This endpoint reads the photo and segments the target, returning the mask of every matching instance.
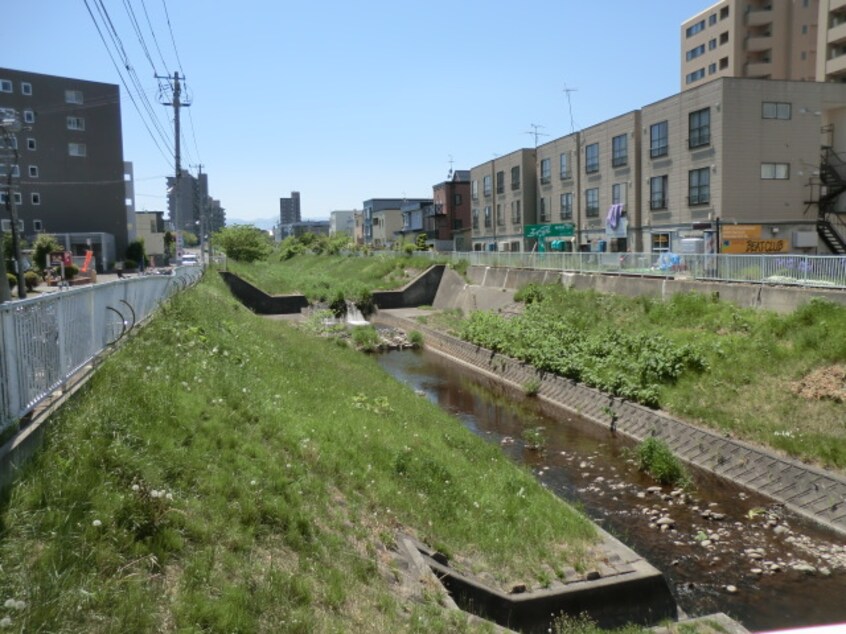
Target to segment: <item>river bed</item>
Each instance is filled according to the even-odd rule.
[[[490,442],[499,444],[510,457],[530,468],[549,490],[582,508],[587,515],[663,572],[681,609],[691,617],[724,611],[752,631],[846,621],[846,548],[842,539],[793,515],[769,500],[707,473],[692,469],[695,489],[689,493],[660,486],[635,468],[630,452],[634,444],[622,436],[516,391],[431,351],[402,350],[378,355],[379,362],[386,371],[458,418],[471,431]],[[543,451],[527,448],[522,439],[524,430],[540,428],[546,444]]]

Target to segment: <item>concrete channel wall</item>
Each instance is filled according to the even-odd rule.
[[[421,331],[426,347],[518,389],[532,380],[540,381],[539,398],[600,425],[610,428],[609,410],[617,414],[616,431],[638,441],[653,435],[665,441],[675,454],[688,463],[709,471],[784,504],[790,510],[846,537],[846,479],[744,442],[729,438],[671,417],[665,413],[613,397],[595,389],[565,378],[539,372],[532,366],[461,340],[409,319],[381,311],[372,319],[376,322],[403,329]]]

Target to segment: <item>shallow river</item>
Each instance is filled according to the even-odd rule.
[[[543,484],[564,499],[578,503],[591,518],[645,558],[663,572],[681,609],[693,617],[723,611],[754,631],[824,623],[846,622],[846,545],[839,537],[815,528],[763,498],[702,472],[694,472],[695,490],[687,497],[668,487],[656,491],[655,482],[638,472],[627,455],[632,443],[574,415],[567,415],[431,352],[400,351],[378,356],[384,369],[457,417],[467,428],[488,441],[499,444],[509,456],[531,468]],[[542,427],[547,444],[543,452],[527,449],[520,438],[524,429]],[[670,518],[672,525],[662,529],[660,518]]]

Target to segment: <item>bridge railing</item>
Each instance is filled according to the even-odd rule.
[[[169,275],[151,275],[73,288],[0,305],[0,433],[31,411],[47,397],[66,383],[71,376],[153,311],[165,299],[199,280],[202,274],[201,267],[178,267]]]
[[[544,269],[580,273],[596,273],[694,279],[700,280],[805,286],[809,287],[846,288],[846,256],[764,255],[644,253],[582,252],[558,252],[528,253],[473,251],[444,253],[420,252],[438,259],[448,258],[455,262],[466,260],[472,265],[483,266]]]

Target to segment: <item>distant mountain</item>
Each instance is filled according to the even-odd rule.
[[[252,225],[264,230],[271,230],[279,219],[273,218],[263,218],[247,220],[227,217],[226,222],[227,226],[237,225],[235,224],[244,225]]]

